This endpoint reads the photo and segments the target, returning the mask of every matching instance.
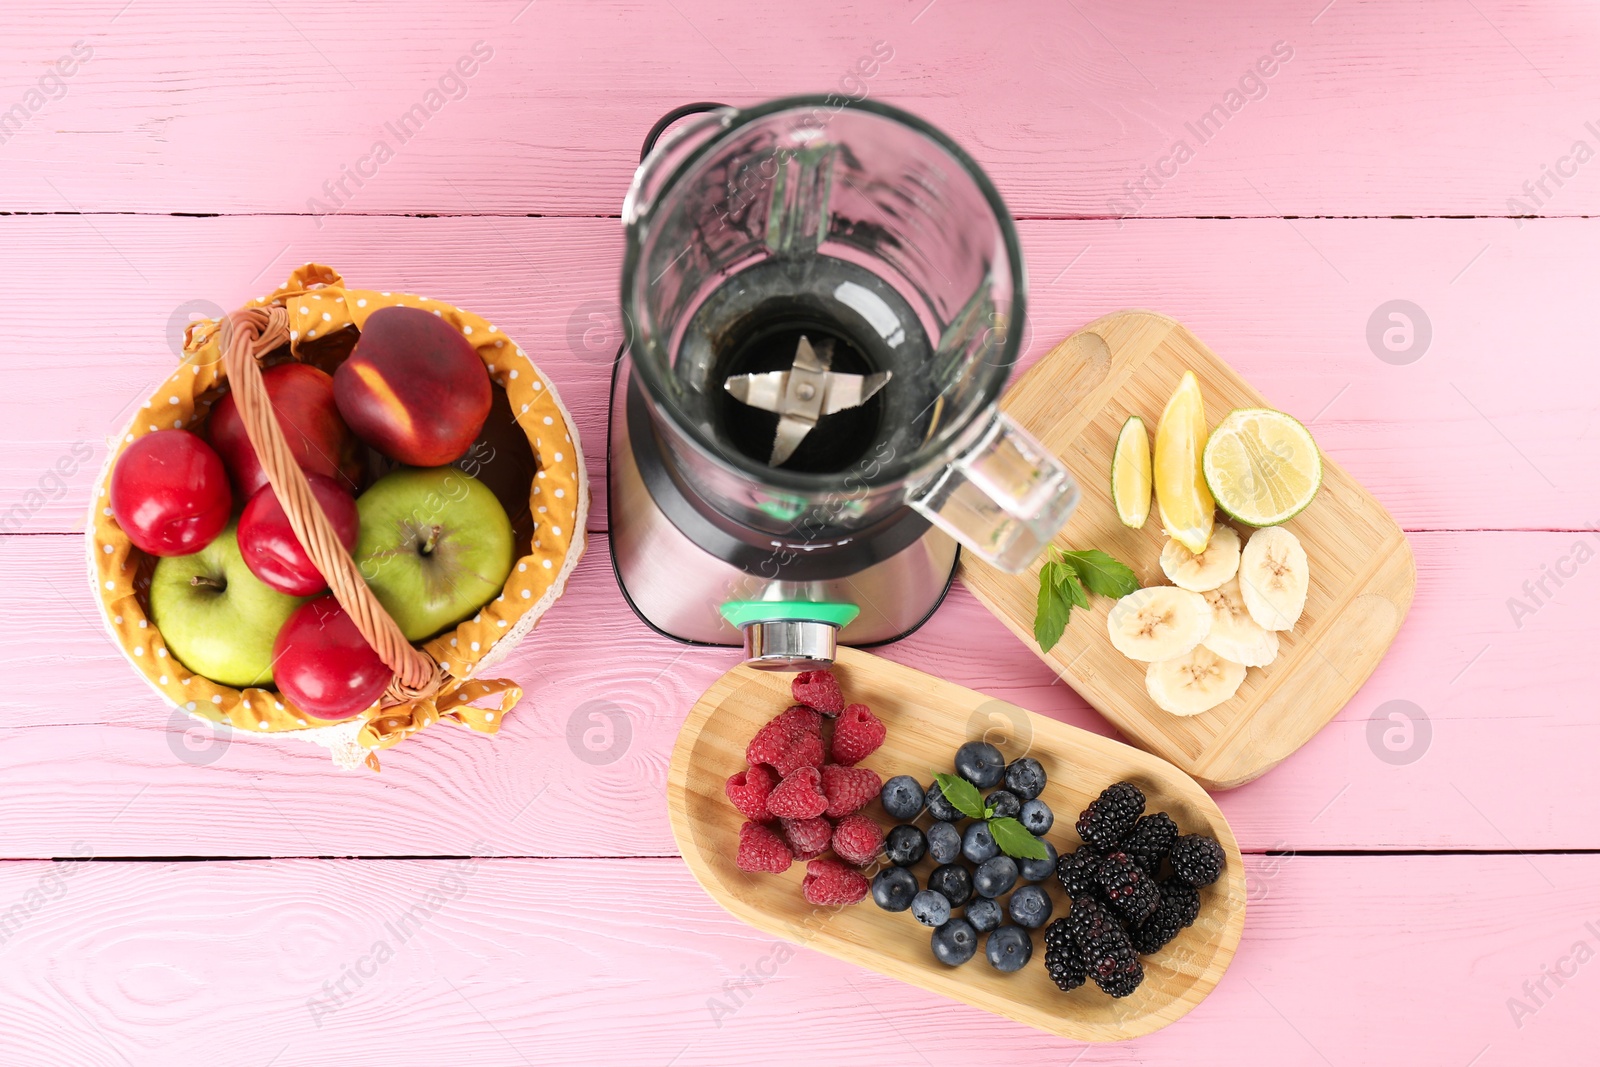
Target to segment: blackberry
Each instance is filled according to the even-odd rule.
[[[944,896],[952,907],[961,908],[972,898],[973,892],[972,875],[966,867],[958,864],[946,864],[936,868],[929,876],[928,887]]]
[[[892,818],[904,821],[915,819],[920,813],[924,803],[924,790],[915,779],[907,775],[898,775],[885,782],[880,793],[880,799],[886,813]]]
[[[1178,838],[1169,855],[1174,876],[1181,881],[1197,888],[1213,884],[1221,874],[1225,861],[1225,855],[1221,846],[1213,839],[1200,835],[1185,835]]]
[[[948,822],[954,822],[964,818],[963,814],[945,797],[936,780],[928,786],[924,794],[924,803],[929,813],[937,820]]]
[[[886,841],[886,856],[897,867],[911,867],[922,859],[927,849],[927,842],[922,831],[914,825],[902,824],[894,827],[889,831]]]
[[[1098,887],[1093,876],[1096,868],[1103,858],[1103,853],[1087,844],[1071,852],[1060,855],[1056,867],[1056,876],[1069,898],[1073,899],[1093,892]]]
[[[1090,895],[1073,898],[1071,910],[1067,917],[1068,927],[1082,954],[1089,976],[1102,991],[1115,998],[1125,997],[1133,992],[1143,980],[1144,972],[1125,929],[1106,907]]]
[[[1051,923],[1045,932],[1045,964],[1048,975],[1058,988],[1066,993],[1083,986],[1087,979],[1087,965],[1076,941],[1072,936],[1068,920],[1064,918]]]
[[[1006,788],[1024,801],[1034,799],[1041,794],[1047,781],[1047,776],[1039,761],[1031,757],[1022,757],[1010,764],[1006,769],[1004,779]]]
[[[1145,871],[1152,876],[1159,876],[1161,864],[1178,838],[1179,832],[1177,825],[1164,811],[1141,817],[1121,843],[1121,848]]]
[[[1106,856],[1095,871],[1095,880],[1103,896],[1113,911],[1131,927],[1137,927],[1148,919],[1160,903],[1160,892],[1154,879],[1125,852],[1119,850]]]
[[[992,817],[1001,818],[1015,818],[1018,814],[1022,807],[1022,801],[1016,794],[1004,789],[991,792],[984,800],[986,806],[992,810]]]
[[[955,755],[954,764],[957,774],[980,789],[988,789],[997,785],[1002,779],[1005,768],[1004,757],[997,747],[984,741],[969,741],[959,747]]]
[[[1134,949],[1142,956],[1158,951],[1173,939],[1184,928],[1192,924],[1199,914],[1199,890],[1175,879],[1167,879],[1159,884],[1161,896],[1160,904],[1145,922],[1129,933]]]
[[[1142,792],[1130,782],[1119,782],[1107,788],[1081,814],[1075,828],[1083,841],[1100,849],[1110,851],[1131,830],[1144,810],[1146,801]]]

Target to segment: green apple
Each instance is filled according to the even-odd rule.
[[[235,521],[201,550],[192,554],[161,558],[154,569],[149,594],[151,614],[173,655],[188,669],[215,682],[235,687],[264,686],[272,684],[273,644],[281,625],[305,599],[277,592],[256,578],[244,561],[238,547]]]
[[[358,498],[359,535],[353,555],[361,574],[408,640],[419,641],[474,614],[501,591],[513,563],[513,535],[509,519],[493,493],[479,481],[453,467],[401,468],[380,479]]]

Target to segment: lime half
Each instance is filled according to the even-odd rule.
[[[1143,420],[1138,416],[1131,416],[1124,423],[1118,435],[1111,462],[1111,494],[1118,518],[1123,525],[1135,529],[1143,528],[1151,509],[1152,495],[1152,470],[1149,438]]]
[[[1231,517],[1255,527],[1279,525],[1303,510],[1316,495],[1322,480],[1321,456],[1309,431],[1295,418],[1272,409],[1238,409],[1229,414],[1212,432],[1205,446],[1202,465],[1205,479],[1218,507]]]

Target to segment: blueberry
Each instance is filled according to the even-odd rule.
[[[956,772],[979,789],[988,789],[997,785],[1003,776],[1005,766],[1004,757],[994,745],[981,741],[971,741],[960,746],[956,753],[954,763]]]
[[[871,890],[874,901],[881,909],[892,912],[901,912],[911,906],[913,899],[918,893],[916,876],[904,868],[891,866],[880,871],[873,879]]]
[[[1042,800],[1034,799],[1023,804],[1018,817],[1023,826],[1036,836],[1040,836],[1048,832],[1052,827],[1054,818],[1052,810]]]
[[[1006,769],[1004,777],[1006,788],[1017,795],[1023,801],[1035,799],[1041,794],[1047,781],[1047,776],[1039,761],[1031,757],[1022,757],[1010,764]]]
[[[914,918],[923,925],[936,928],[949,921],[951,913],[951,903],[940,893],[931,889],[925,889],[915,894],[911,902],[911,910]]]
[[[1010,856],[996,855],[981,863],[973,874],[973,888],[980,897],[993,898],[1000,896],[1007,892],[1015,885],[1018,875],[1018,868],[1016,863]]]
[[[1002,908],[995,900],[984,897],[978,897],[969,902],[965,910],[965,918],[979,933],[987,933],[1001,925],[1003,918]]]
[[[944,796],[940,786],[935,781],[927,787],[924,796],[926,806],[928,811],[934,818],[942,821],[951,822],[961,819],[964,815]]]
[[[886,843],[886,854],[889,860],[898,867],[909,867],[921,860],[926,852],[927,843],[923,833],[918,827],[908,824],[894,826],[888,833]]]
[[[940,962],[950,966],[959,966],[972,958],[977,949],[977,930],[964,918],[953,918],[938,928],[932,936],[932,949],[935,956]]]
[[[970,824],[964,832],[962,843],[962,854],[972,863],[979,864],[998,854],[999,849],[986,822],[978,821]]]
[[[1014,922],[1029,928],[1038,928],[1043,926],[1050,917],[1052,910],[1052,902],[1045,890],[1036,885],[1028,885],[1016,890],[1012,895],[1009,902],[1009,913]]]
[[[1005,973],[1019,971],[1031,957],[1031,940],[1026,930],[1014,925],[1006,925],[998,928],[988,936],[985,947],[987,959],[994,968]]]
[[[885,812],[892,818],[904,821],[915,819],[922,809],[924,802],[924,790],[914,778],[906,775],[899,775],[888,780],[882,787],[880,798]]]
[[[926,832],[927,851],[936,864],[945,864],[953,862],[960,854],[962,843],[962,834],[950,821],[934,822]]]
[[[939,866],[928,877],[928,887],[942,895],[952,907],[960,907],[966,904],[972,897],[973,886],[971,873],[963,866],[953,863]]]
[[[1047,880],[1054,873],[1058,859],[1057,849],[1049,842],[1041,840],[1047,854],[1046,860],[1024,859],[1018,861],[1020,877],[1026,882],[1039,882]]]
[[[1019,813],[1022,801],[1017,795],[1006,790],[996,790],[988,795],[985,799],[986,806],[992,809],[992,817],[1005,817],[1014,818]]]

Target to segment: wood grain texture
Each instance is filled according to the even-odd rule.
[[[950,770],[956,749],[969,740],[990,740],[1011,760],[1028,755],[1040,761],[1050,780],[1041,798],[1060,814],[1048,838],[1064,853],[1081,843],[1070,827],[1072,818],[1113,782],[1131,781],[1146,793],[1149,811],[1168,811],[1184,833],[1206,834],[1222,844],[1228,856],[1223,878],[1201,892],[1200,917],[1159,953],[1145,958],[1145,979],[1132,995],[1116,1001],[1089,985],[1067,997],[1044,972],[1042,932],[1033,932],[1035,959],[1013,976],[981,965],[953,969],[935,960],[927,947],[927,929],[865,901],[854,907],[813,907],[799,892],[805,865],[797,864],[782,876],[744,873],[734,863],[743,818],[723,793],[727,778],[746,768],[745,750],[755,732],[792,702],[790,676],[737,667],[716,681],[690,711],[674,747],[667,792],[669,817],[681,855],[702,887],[730,913],[762,930],[1063,1037],[1094,1042],[1126,1040],[1152,1033],[1188,1014],[1215,988],[1233,958],[1245,920],[1245,872],[1232,831],[1209,795],[1168,763],[1115,741],[1069,727],[949,682],[854,649],[842,649],[835,669],[848,701],[866,703],[888,728],[884,745],[864,761],[885,780],[904,773],[929,783],[934,772]],[[1069,907],[1053,878],[1046,885],[1059,917]],[[882,827],[893,823],[876,800],[866,810]],[[917,873],[923,883],[934,864],[926,859]]]
[[[341,200],[360,213],[616,214],[645,130],[671,106],[705,98],[740,105],[797,92],[862,94],[911,109],[947,130],[990,171],[1014,212],[1030,216],[1129,214],[1137,208],[1130,187],[1143,182],[1144,215],[1506,215],[1513,195],[1543,215],[1600,212],[1600,185],[1586,169],[1530,199],[1522,189],[1586,137],[1600,88],[1600,50],[1584,0],[1529,5],[1503,0],[1418,7],[1360,0],[1280,6],[1029,0],[1002,4],[989,19],[952,0],[728,6],[705,0],[659,5],[617,0],[582,5],[487,3],[442,7],[415,0],[342,9],[335,27],[315,0],[199,7],[176,0],[94,0],[61,9],[35,0],[10,6],[0,61],[15,72],[5,107],[79,38],[95,53],[4,147],[0,203],[13,210],[280,213],[331,209]],[[494,54],[429,102],[426,98],[478,40]],[[404,137],[391,129],[416,104],[434,105],[425,122]],[[894,52],[869,78],[856,72],[879,40]],[[371,147],[381,138],[395,156],[374,167]],[[1272,75],[1240,85],[1265,57]],[[280,147],[270,167],[259,166],[261,145]],[[236,43],[226,51],[195,46],[219,39]],[[1193,157],[1174,163],[1180,139]],[[1272,63],[1274,44],[1293,58]]]
[[[1,946],[0,999],[9,1010],[0,1038],[0,1063],[84,1067],[170,1067],[191,1064],[297,1067],[350,1063],[397,1067],[637,1064],[714,1067],[827,1063],[841,1067],[1006,1060],[1083,1067],[1375,1064],[1521,1065],[1586,1062],[1598,996],[1592,959],[1533,1003],[1522,985],[1568,961],[1578,940],[1597,945],[1600,856],[1246,857],[1251,913],[1236,960],[1216,992],[1180,1024],[1133,1042],[1084,1047],[756,931],[718,908],[677,860],[312,861],[75,864],[70,878],[46,880],[56,865],[23,861],[0,865],[0,900],[8,908],[37,889],[45,899]],[[316,1017],[306,1002],[360,967],[368,973]],[[380,965],[372,953],[381,940],[393,954]],[[1510,997],[1534,1009],[1512,1015]]]
[[[732,650],[686,648],[653,635],[628,610],[616,588],[603,538],[597,538],[575,573],[568,594],[503,667],[526,688],[524,701],[494,740],[440,726],[384,755],[382,775],[349,775],[330,767],[322,750],[240,735],[184,735],[95,625],[91,595],[81,578],[81,542],[70,535],[0,538],[0,809],[0,855],[39,858],[115,819],[117,855],[460,855],[482,837],[497,855],[668,855],[675,852],[663,805],[667,766],[678,727],[700,693],[737,661]],[[1476,532],[1411,535],[1420,571],[1416,603],[1389,656],[1343,713],[1273,775],[1217,798],[1245,849],[1551,849],[1600,847],[1591,813],[1600,803],[1600,781],[1590,772],[1600,728],[1585,700],[1593,633],[1600,632],[1599,572],[1593,559],[1530,616],[1513,621],[1506,601],[1572,554],[1584,534]],[[959,585],[921,632],[876,654],[1105,736],[1113,728]],[[1405,737],[1403,720],[1384,720],[1392,701],[1405,701],[1416,731]],[[1384,733],[1393,726],[1402,747],[1385,762]],[[570,820],[570,811],[594,812],[593,821]]]
[[[1145,689],[1146,665],[1129,659],[1112,647],[1105,632],[1112,600],[1095,596],[1049,652],[1040,651],[1032,636],[1043,559],[1021,574],[1006,574],[966,554],[961,561],[960,579],[1023,643],[1053,666],[1087,701],[1142,746],[1185,770],[1209,789],[1231,789],[1261,776],[1314,736],[1364,684],[1397,634],[1415,593],[1415,567],[1405,535],[1375,499],[1335,462],[1324,460],[1322,485],[1315,500],[1285,526],[1303,543],[1310,561],[1310,585],[1304,612],[1291,630],[1281,633],[1282,651],[1269,666],[1251,669],[1236,695],[1204,714],[1180,718],[1157,708]],[[1166,537],[1159,514],[1134,531],[1120,523],[1110,498],[1109,473],[1117,436],[1126,419],[1138,415],[1154,433],[1166,404],[1188,371],[1199,380],[1208,428],[1232,410],[1273,406],[1192,333],[1170,318],[1146,312],[1120,312],[1095,321],[1065,340],[1008,391],[1002,406],[1052,453],[1081,472],[1081,505],[1053,542],[1059,549],[1102,549],[1132,567],[1142,586],[1168,584],[1158,564]]]
[[[1031,280],[1025,369],[1055,342],[1094,318],[1127,307],[1148,307],[1181,320],[1277,406],[1310,424],[1323,451],[1368,488],[1407,529],[1589,529],[1600,525],[1600,471],[1584,450],[1600,433],[1600,362],[1569,357],[1581,348],[1581,309],[1600,281],[1591,251],[1600,240],[1600,219],[1546,220],[1518,231],[1506,220],[1329,220],[1154,220],[1127,223],[1030,221],[1019,224]],[[603,485],[607,383],[615,345],[621,226],[612,219],[337,218],[319,230],[306,218],[0,217],[0,290],[0,353],[10,386],[0,401],[0,512],[5,530],[62,531],[79,528],[109,428],[121,424],[177,360],[167,330],[199,300],[230,307],[268,290],[308,257],[337,266],[352,285],[393,285],[471,308],[523,344],[574,411],[595,487]],[[1432,343],[1409,365],[1385,364],[1368,345],[1367,323],[1378,306],[1396,297],[1415,301],[1431,319]],[[591,527],[605,528],[604,494],[597,492]],[[74,443],[93,453],[74,465]],[[49,474],[63,460],[71,473]]]

